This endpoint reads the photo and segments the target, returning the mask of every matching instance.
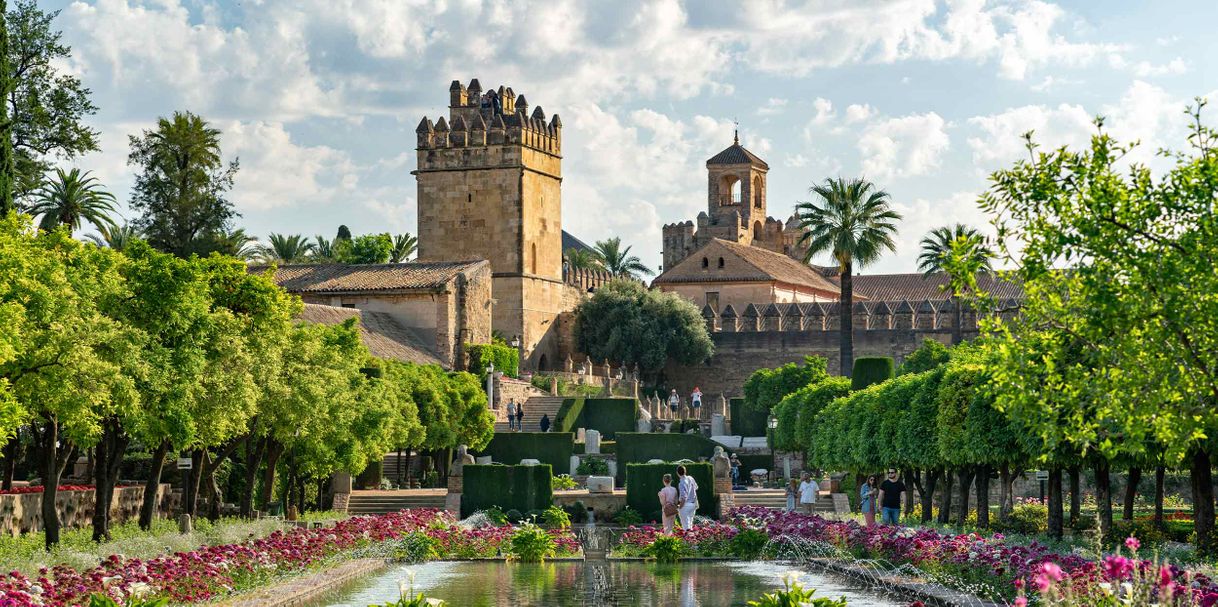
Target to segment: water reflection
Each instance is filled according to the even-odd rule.
[[[726,563],[712,562],[665,565],[651,563],[600,561],[596,562],[562,562],[537,564],[481,562],[432,563],[416,565],[415,592],[424,591],[428,596],[446,600],[453,607],[572,607],[590,605],[601,607],[727,607],[743,605],[782,585],[777,573],[789,568],[776,563]],[[373,603],[380,604],[398,598],[398,580],[405,576],[399,566],[360,582],[328,598],[312,603],[310,607],[365,607]],[[802,581],[818,589],[817,596],[834,597],[845,595],[852,607],[893,607],[904,605],[845,585],[837,579],[808,572]]]

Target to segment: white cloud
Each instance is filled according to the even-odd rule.
[[[810,160],[802,154],[798,153],[797,154],[786,156],[783,162],[784,166],[795,168],[806,167]]]
[[[876,266],[868,268],[866,272],[911,272],[920,251],[920,240],[931,230],[938,227],[959,222],[978,229],[993,238],[994,231],[985,212],[977,205],[978,191],[963,190],[952,193],[940,198],[916,198],[911,202],[905,202],[895,195],[892,207],[903,215],[896,239],[896,253],[883,256]]]
[[[967,123],[978,130],[980,134],[968,138],[967,143],[972,151],[973,161],[982,172],[988,172],[1027,156],[1023,134],[1033,130],[1035,141],[1043,148],[1055,148],[1063,145],[1076,146],[1086,144],[1093,129],[1093,116],[1079,105],[1061,104],[1055,108],[1042,105],[1031,105],[1013,108],[997,114],[970,118]]]
[[[765,105],[757,109],[756,113],[761,116],[768,116],[778,114],[784,111],[788,103],[788,99],[776,98],[771,97],[767,101]]]
[[[216,125],[221,131],[221,139],[226,158],[240,158],[241,167],[231,197],[239,211],[260,210],[314,203],[326,204],[336,202],[354,191],[359,182],[356,166],[346,152],[323,146],[302,146],[294,142],[282,124],[259,122],[246,123],[235,122],[227,124],[221,123]]]
[[[876,114],[876,110],[868,104],[852,104],[847,107],[845,115],[846,120],[846,124],[851,124],[865,121]]]
[[[905,177],[928,174],[939,167],[942,155],[950,148],[950,139],[946,131],[947,123],[936,113],[930,112],[923,114],[915,114],[873,122],[863,129],[857,144],[862,158],[862,168],[867,177],[878,179],[893,177]]]
[[[1139,62],[1133,66],[1133,71],[1136,76],[1140,78],[1167,75],[1177,75],[1182,74],[1188,71],[1187,65],[1182,58],[1178,57],[1165,64],[1159,65],[1154,65],[1146,61]]]

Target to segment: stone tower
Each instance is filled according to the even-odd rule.
[[[454,80],[449,88],[449,117],[441,117],[434,123],[425,116],[417,126],[418,254],[419,261],[490,260],[493,276],[492,327],[507,339],[521,338],[522,368],[543,367],[557,363],[557,319],[562,303],[561,197],[561,122],[557,113],[548,119],[540,105],[531,110],[525,96],[503,86],[485,92],[476,78],[466,86]]]

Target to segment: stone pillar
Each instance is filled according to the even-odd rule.
[[[729,405],[728,400],[724,394],[720,394],[720,406],[723,417],[730,422],[730,409]]]
[[[722,436],[727,434],[726,429],[725,416],[717,413],[711,416],[711,436]]]
[[[550,381],[550,391],[551,395],[557,396],[559,391],[558,386],[558,380],[557,376],[551,376]],[[568,357],[568,364],[570,360]]]
[[[592,429],[588,429],[585,433],[585,454],[600,454],[600,441],[601,437],[599,431]]]
[[[332,476],[331,483],[332,509],[341,512],[346,512],[353,484],[351,474],[346,472],[337,472]]]

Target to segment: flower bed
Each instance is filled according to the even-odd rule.
[[[0,495],[16,495],[42,493],[45,487],[41,485],[34,485],[32,486],[24,486],[16,487],[6,490],[0,490]],[[93,490],[95,486],[89,485],[59,485],[57,491],[80,491]]]
[[[48,606],[63,607],[86,604],[93,592],[119,598],[128,596],[167,597],[172,603],[197,602],[261,585],[281,574],[305,569],[363,548],[411,537],[427,537],[433,549],[427,552],[428,558],[449,558],[492,550],[505,553],[514,531],[511,527],[476,529],[459,527],[451,516],[441,511],[418,509],[372,517],[356,517],[340,521],[334,527],[311,529],[297,528],[241,543],[205,547],[149,559],[128,558],[115,554],[94,568],[79,571],[64,565],[41,570],[35,579],[14,571],[0,578],[0,607]],[[550,530],[557,553],[578,552],[578,543],[567,530]]]
[[[1218,606],[1218,585],[1204,575],[1138,558],[1136,539],[1125,545],[1131,556],[1109,555],[1100,563],[1074,554],[1062,554],[1036,542],[1025,545],[1007,542],[1001,534],[984,537],[976,533],[955,535],[932,530],[890,526],[865,527],[854,521],[837,521],[795,513],[785,513],[758,507],[737,508],[723,521],[666,536],[653,527],[630,528],[612,553],[616,556],[643,556],[661,560],[675,551],[679,557],[742,557],[742,551],[756,551],[750,558],[790,558],[813,555],[888,561],[894,566],[913,565],[932,578],[953,578],[989,599],[1018,601],[1025,589],[1035,589],[1047,605],[1102,605],[1101,597],[1122,598],[1122,593],[1143,593],[1164,599],[1162,605]],[[762,533],[768,542],[759,548],[754,541],[742,542],[740,537]],[[1081,598],[1074,602],[1061,602],[1066,597]]]

